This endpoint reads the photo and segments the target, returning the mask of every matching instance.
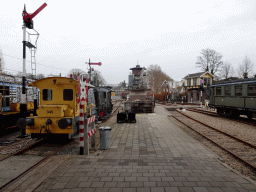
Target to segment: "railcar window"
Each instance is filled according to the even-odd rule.
[[[216,87],[216,95],[221,95],[221,87]]]
[[[68,101],[74,100],[73,99],[73,90],[71,89],[64,89],[63,92],[63,100]]]
[[[227,96],[231,95],[231,87],[229,86],[225,86],[224,89],[224,95]]]
[[[235,86],[235,96],[242,96],[242,86],[241,85],[239,86]]]
[[[43,100],[48,101],[52,100],[52,90],[50,89],[43,89]]]
[[[248,96],[256,96],[256,84],[252,85],[248,85]]]

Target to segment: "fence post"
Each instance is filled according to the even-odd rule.
[[[91,147],[94,151],[95,147],[95,135],[94,133],[91,137]],[[91,124],[91,129],[92,131],[95,127],[96,130],[95,125],[95,119]]]
[[[84,125],[84,134],[85,132],[84,137],[84,155],[89,155],[89,139],[87,134],[88,132],[88,120],[89,119],[85,118]]]

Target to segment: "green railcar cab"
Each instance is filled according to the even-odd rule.
[[[210,86],[210,102],[209,106],[213,108],[217,108],[217,111],[219,115],[234,117],[238,117],[241,115],[247,115],[248,118],[256,118],[256,78],[248,78],[246,79],[242,79],[230,81],[225,81],[216,83]]]

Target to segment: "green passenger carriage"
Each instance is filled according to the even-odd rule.
[[[241,115],[247,115],[248,118],[255,118],[256,116],[256,78],[249,78],[245,79],[242,79],[230,81],[225,81],[216,83],[210,86],[210,102],[209,106],[213,108],[216,108],[219,115],[237,118]]]

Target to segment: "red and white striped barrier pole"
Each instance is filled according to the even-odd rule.
[[[96,131],[95,124],[95,120],[96,120],[95,116],[93,116],[87,119],[87,123],[88,127],[90,124],[91,130],[87,132],[88,138],[92,137],[91,138],[91,146],[93,150],[95,147],[95,135]]]
[[[82,97],[82,100],[80,102],[80,106],[79,121],[79,138],[80,136],[79,140],[80,150],[80,155],[83,155],[84,153],[84,101]]]

